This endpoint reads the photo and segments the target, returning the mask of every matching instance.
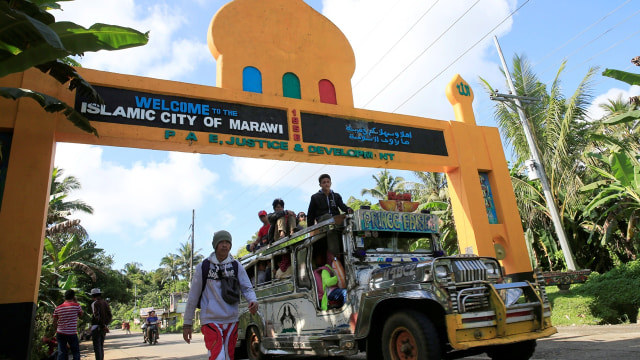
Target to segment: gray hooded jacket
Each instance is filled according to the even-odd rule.
[[[193,320],[195,315],[195,310],[202,291],[200,320],[201,324],[216,323],[231,323],[239,321],[239,304],[229,304],[222,299],[220,279],[216,279],[218,268],[225,272],[233,273],[233,267],[232,262],[236,261],[231,254],[224,260],[220,263],[216,258],[215,253],[211,253],[208,259],[210,263],[209,275],[206,280],[207,284],[203,292],[202,289],[202,263],[197,265],[194,272],[184,316],[184,324],[193,324]],[[238,262],[238,277],[242,293],[245,299],[249,302],[257,300],[256,296],[249,278],[243,266]]]

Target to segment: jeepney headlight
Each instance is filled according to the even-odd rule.
[[[487,276],[488,278],[497,279],[501,277],[501,272],[499,266],[498,268],[498,264],[493,261],[485,261],[484,264],[487,270]]]
[[[436,277],[439,279],[443,279],[447,277],[449,272],[449,270],[447,266],[443,265],[437,265],[435,271]]]

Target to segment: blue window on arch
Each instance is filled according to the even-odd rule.
[[[254,67],[248,66],[243,69],[243,91],[259,93],[262,93],[262,78],[261,73],[258,69]]]
[[[283,96],[285,97],[292,98],[301,99],[301,95],[300,82],[298,77],[293,73],[289,72],[284,74],[282,79],[283,87]]]

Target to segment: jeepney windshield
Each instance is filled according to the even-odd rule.
[[[359,234],[358,247],[363,247],[367,253],[433,253],[433,242],[431,234],[425,234],[398,232],[366,231]]]

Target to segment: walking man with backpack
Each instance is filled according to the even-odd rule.
[[[214,233],[212,244],[214,251],[208,258],[196,266],[193,277],[184,316],[183,335],[185,342],[190,343],[193,332],[193,323],[196,306],[201,309],[200,318],[201,328],[210,360],[219,359],[234,359],[235,346],[237,341],[238,329],[240,291],[249,303],[248,310],[254,315],[258,308],[258,303],[249,278],[243,266],[229,254],[232,244],[232,238],[229,232],[222,230]]]

